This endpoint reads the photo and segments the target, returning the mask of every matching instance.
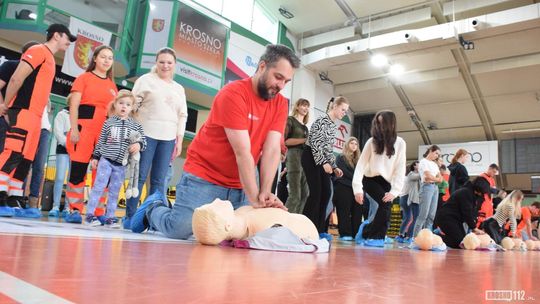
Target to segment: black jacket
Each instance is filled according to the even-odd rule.
[[[479,196],[475,194],[472,183],[467,182],[464,186],[453,193],[451,195],[447,202],[443,204],[437,215],[437,222],[448,221],[455,221],[461,223],[465,222],[472,229],[476,227],[477,215],[478,206],[482,204],[483,200],[483,195]]]
[[[354,173],[355,168],[350,166],[343,155],[341,153],[336,159],[336,163],[337,167],[343,171],[343,175],[342,177],[335,180],[335,182],[350,187],[352,187],[352,181]]]
[[[451,164],[447,167],[450,171],[449,184],[449,188],[450,194],[462,187],[469,181],[469,177],[468,172],[466,168],[462,163],[457,162],[452,164]]]

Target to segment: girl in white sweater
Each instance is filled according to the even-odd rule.
[[[352,184],[356,202],[363,205],[365,191],[380,205],[372,222],[364,221],[360,227],[356,237],[356,242],[367,246],[378,247],[383,247],[391,212],[391,203],[401,192],[404,184],[406,168],[406,142],[396,134],[396,115],[388,109],[377,112],[372,122],[371,133],[372,137],[366,142],[355,170]]]

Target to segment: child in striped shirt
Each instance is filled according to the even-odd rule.
[[[122,163],[127,151],[130,153],[136,153],[145,149],[146,143],[142,126],[131,117],[135,100],[134,94],[127,90],[120,90],[114,101],[110,105],[109,117],[103,125],[99,139],[92,156],[91,164],[92,168],[97,168],[97,175],[89,198],[86,217],[84,223],[94,227],[102,224],[94,214],[95,209],[99,203],[99,199],[108,183],[109,189],[107,208],[105,216],[105,225],[114,228],[119,228],[120,226],[116,217],[114,216],[117,206],[118,195],[122,184],[125,178],[125,167]],[[141,134],[140,141],[135,143],[130,143],[130,136],[133,132],[137,132]]]
[[[508,236],[516,236],[516,230],[517,226],[516,222],[516,218],[520,218],[521,214],[521,202],[524,197],[523,193],[519,190],[515,190],[509,195],[498,205],[494,215],[483,222],[481,228],[499,245],[504,236],[503,229],[506,222],[509,221],[511,230]]]

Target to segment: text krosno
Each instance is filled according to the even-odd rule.
[[[220,40],[209,35],[205,32],[203,32],[197,28],[193,28],[191,25],[181,22],[179,29],[181,37],[186,40],[197,45],[199,48],[203,48],[208,51],[216,52],[216,53],[220,51],[222,47],[222,43]]]

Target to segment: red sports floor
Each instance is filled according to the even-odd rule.
[[[496,296],[513,302],[538,302],[540,298],[540,252],[490,252],[451,250],[443,253],[415,251],[392,245],[384,249],[364,248],[348,244],[334,243],[329,254],[311,254],[272,252],[204,246],[189,242],[174,242],[153,234],[135,235],[129,232],[101,228],[95,229],[74,225],[14,219],[0,219],[0,303],[272,303],[493,303]]]

